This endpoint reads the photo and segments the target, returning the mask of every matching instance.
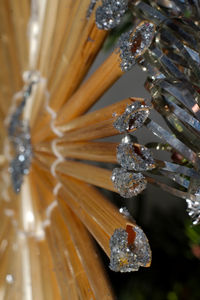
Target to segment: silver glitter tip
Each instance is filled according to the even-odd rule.
[[[188,215],[192,218],[193,222],[193,225],[197,225],[200,224],[200,200],[198,199],[195,201],[196,200],[186,199],[187,204],[188,208],[187,209]]]
[[[86,18],[87,19],[89,19],[91,15],[98,0],[91,0],[90,4],[87,11]]]
[[[113,125],[114,125],[115,128],[121,133],[133,130],[141,127],[142,126],[149,115],[150,113],[150,107],[149,107],[144,103],[137,101],[127,107],[125,111],[122,115],[117,118]]]
[[[127,143],[123,143],[123,142],[117,146],[117,160],[122,167],[128,170],[140,171],[144,171],[151,170],[155,167],[155,163],[150,150],[144,146],[138,145],[139,144]]]
[[[125,169],[121,168],[115,168],[112,173],[112,177],[111,178],[113,182],[116,189],[122,197],[126,198],[130,198],[137,195],[143,191],[146,187],[147,186],[147,182],[144,176],[140,173],[136,173],[130,172]]]
[[[110,269],[116,272],[128,272],[137,271],[141,267],[149,267],[151,263],[151,250],[146,236],[141,228],[137,226],[127,225],[126,230],[121,228],[115,230],[110,240],[110,249],[111,253],[110,258],[110,266],[109,264]]]
[[[121,63],[120,65],[123,72],[127,71],[131,69],[135,64],[138,57],[144,54],[144,53],[150,46],[154,37],[155,33],[155,26],[152,22],[146,21],[142,21],[135,29],[134,31],[130,31],[123,34],[121,36],[117,45],[117,51],[121,52],[120,53]]]
[[[109,30],[115,27],[120,24],[122,18],[126,11],[128,7],[128,0],[102,0],[102,5],[97,8],[96,13],[96,24],[99,29]]]

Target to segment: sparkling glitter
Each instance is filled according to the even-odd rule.
[[[31,94],[33,85],[37,82],[36,77],[35,79],[29,83],[23,94],[23,98],[21,102],[12,115],[9,123],[8,132],[9,138],[13,146],[15,153],[15,158],[11,161],[9,169],[11,176],[12,183],[14,191],[17,193],[19,192],[22,184],[24,175],[28,174],[31,162],[32,154],[32,150],[30,134],[30,130],[29,126],[27,122],[21,120],[22,113],[26,103]],[[32,75],[35,76],[34,72]]]
[[[127,217],[131,217],[131,216],[127,208],[125,207],[121,207],[119,210],[119,211],[123,216]]]
[[[133,244],[128,244],[128,234],[125,230],[121,228],[115,230],[110,240],[110,248],[111,252],[110,259],[110,269],[116,272],[126,272],[137,271],[141,267],[148,267],[151,262],[151,252],[148,240],[145,235],[141,228],[135,225],[132,229],[136,235]]]
[[[9,284],[13,284],[14,283],[14,279],[12,274],[7,274],[6,277],[6,282]]]
[[[147,182],[144,176],[140,173],[136,173],[130,172],[125,169],[121,168],[115,168],[112,173],[112,178],[111,178],[113,182],[115,187],[121,196],[125,198],[130,198],[137,195],[143,191],[146,188]]]
[[[98,0],[91,0],[90,4],[87,11],[86,18],[89,19],[91,15]]]
[[[97,8],[96,13],[96,24],[99,29],[109,30],[115,27],[120,24],[122,18],[126,11],[128,7],[128,0],[102,0],[102,5]]]
[[[187,209],[188,215],[192,218],[193,222],[193,226],[194,225],[200,224],[200,190],[194,195],[196,196],[196,200],[186,199],[187,204],[188,208]]]
[[[127,107],[124,113],[120,116],[117,119],[114,123],[114,127],[121,133],[141,127],[149,115],[150,111],[148,106],[145,105],[145,104],[138,101],[136,102],[135,102],[131,105],[127,106]]]
[[[134,143],[124,143],[122,142],[117,148],[117,159],[120,165],[124,168],[128,170],[143,171],[151,170],[151,169],[155,168],[155,165],[154,160],[150,151],[150,150],[143,146],[137,145],[132,144]]]
[[[21,132],[17,139],[16,138],[13,144],[14,144],[14,146],[16,154],[15,158],[11,161],[9,171],[10,172],[12,181],[13,187],[16,193],[18,193],[22,184],[24,175],[28,174],[31,162],[32,154],[32,149],[30,137],[29,133],[29,129],[28,125],[24,122],[20,122],[21,126],[22,127],[18,128],[18,133],[20,128]]]
[[[144,53],[149,47],[154,37],[155,31],[155,25],[152,23],[147,21],[143,21],[136,27],[134,31],[130,31],[123,34],[120,38],[117,47],[117,51],[119,51],[120,52],[121,64],[120,64],[122,71],[127,71],[131,69],[135,64],[136,63],[136,59]]]

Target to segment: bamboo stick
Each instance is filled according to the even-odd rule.
[[[37,69],[41,72],[42,76],[47,77],[48,71],[49,62],[50,54],[50,50],[52,50],[52,43],[54,30],[56,22],[56,18],[59,1],[57,0],[48,0],[47,2],[44,19],[44,23],[42,29],[41,40],[40,47],[38,55],[38,60],[36,69]]]
[[[70,252],[72,257],[68,257],[72,263],[74,260],[74,253],[77,252],[80,260],[83,266],[84,271],[90,283],[90,291],[92,290],[94,293],[94,299],[113,299],[112,292],[106,279],[106,276],[101,265],[99,260],[97,258],[97,254],[94,249],[94,246],[89,237],[87,232],[82,224],[75,215],[71,212],[69,208],[61,206],[60,208],[60,212],[56,209],[53,210],[51,220],[51,228],[57,229],[58,233],[65,232],[64,228],[67,226],[75,247],[73,251]],[[74,266],[77,272],[79,276],[80,270],[80,263],[75,262]],[[69,236],[61,235],[58,240],[65,241],[69,241]],[[44,189],[46,188],[48,195],[48,186],[44,179],[41,183]],[[62,218],[61,218],[60,214],[61,212],[66,223],[60,222]],[[65,245],[61,245],[62,251],[65,249]],[[96,277],[96,273],[98,273],[98,278]],[[88,253],[90,254],[88,257]]]
[[[51,223],[51,226],[53,226],[54,229],[56,224],[53,223]],[[59,216],[57,216],[57,219],[58,219],[57,224],[59,222],[59,219],[60,219],[60,215]],[[63,224],[59,230],[59,233],[64,226]],[[54,215],[55,214],[55,209],[53,210],[52,215]],[[43,190],[45,188],[46,184],[44,184]],[[46,195],[48,195],[48,189],[46,189],[47,190]],[[75,266],[78,265],[78,263],[75,264]],[[67,240],[69,240],[69,238],[67,237]],[[80,272],[80,267],[78,268]],[[110,299],[110,298],[105,298],[105,299]],[[89,299],[86,297],[85,299]],[[91,260],[91,257],[90,257],[90,260]],[[91,287],[90,287],[90,290],[91,290]],[[102,299],[99,297],[99,299]],[[63,236],[62,238],[64,238]],[[63,247],[61,247],[63,249]],[[81,237],[82,240],[82,237]],[[80,256],[80,253],[79,253]],[[42,184],[42,182],[41,183]],[[75,252],[73,251],[73,252]],[[105,287],[104,288],[105,289]],[[88,290],[88,288],[87,289]],[[37,182],[37,181],[36,181]],[[61,238],[61,237],[60,238]],[[87,248],[88,249],[88,248]],[[71,258],[72,259],[72,258]],[[96,262],[96,261],[95,262]],[[96,269],[96,268],[95,268]],[[79,275],[78,275],[79,276]],[[80,284],[79,284],[80,285]],[[91,294],[91,293],[90,293]],[[82,298],[81,299],[82,299]],[[83,298],[84,299],[84,298]],[[98,299],[98,298],[97,298]],[[102,298],[103,299],[103,298]]]
[[[15,91],[15,90],[12,73],[12,69],[10,65],[10,61],[9,52],[7,51],[9,40],[9,38],[4,28],[5,26],[3,21],[1,18],[0,27],[1,38],[0,41],[0,60],[1,66],[0,79],[1,91],[2,95],[0,103],[1,108],[5,115],[7,114],[9,104],[12,96]],[[0,7],[0,18],[3,13],[2,8],[3,7]]]
[[[86,129],[89,135],[95,135],[95,131],[91,133],[92,126],[98,128],[102,131],[101,136],[105,132],[105,136],[108,136],[107,127],[105,131],[102,126],[107,125],[112,135],[113,133],[117,134],[117,131],[113,128],[113,123],[120,114],[123,113],[127,105],[133,104],[133,101],[139,101],[143,99],[139,98],[131,98],[126,99],[98,110],[76,118],[68,123],[61,125],[56,125],[59,130],[63,133],[71,134],[71,130],[73,136],[75,132],[80,132]],[[48,135],[49,124],[38,131],[34,130],[32,137],[32,143],[37,144],[43,140],[48,136],[49,139],[54,137],[56,135],[51,133],[49,136]],[[86,132],[83,132],[83,135],[81,132],[81,140],[84,137]]]
[[[9,237],[8,234],[11,227],[10,221],[8,217],[6,215],[5,217],[4,211],[1,215],[1,218],[2,222],[1,220],[0,236],[0,242],[1,244],[3,240],[7,241],[8,237]],[[0,249],[0,256],[3,255],[4,251],[1,251]]]
[[[22,267],[21,255],[18,243],[18,238],[15,231],[14,236],[15,236],[9,246],[10,247],[9,254],[9,260],[8,265],[6,271],[7,278],[11,280],[5,284],[5,276],[4,279],[4,285],[6,285],[6,287],[5,294],[3,299],[7,300],[11,299],[16,300],[20,299],[23,291],[22,290],[22,270],[21,265]]]
[[[53,109],[57,111],[64,101],[69,98],[80,83],[87,72],[98,52],[104,40],[107,35],[107,32],[100,30],[99,31],[95,24],[94,12],[88,21],[86,18],[86,14],[91,0],[87,0],[81,3],[80,8],[77,15],[77,22],[73,21],[73,25],[72,29],[70,33],[70,39],[66,45],[66,49],[64,51],[64,55],[67,61],[71,60],[67,68],[61,66],[63,68],[63,72],[59,72],[62,74],[57,84],[55,81],[55,87],[53,84],[50,90],[52,94],[52,98],[50,104]]]
[[[97,28],[94,21],[94,16],[92,17],[87,22],[84,30],[81,32],[80,39],[75,52],[72,46],[71,48],[71,42],[68,39],[68,43],[70,47],[69,49],[67,44],[67,48],[69,51],[68,55],[63,54],[67,63],[70,62],[67,68],[63,70],[64,72],[60,78],[60,81],[56,84],[55,89],[53,83],[49,86],[51,95],[50,104],[53,110],[57,111],[63,104],[73,93],[79,85],[90,67],[96,56],[107,34],[105,31],[99,30]],[[50,119],[48,113],[39,113],[37,121],[38,128],[41,128],[41,124],[47,124]],[[86,21],[85,15],[86,16],[86,0],[82,4],[85,8],[82,12],[84,12],[84,18],[80,19],[78,23]],[[53,75],[52,78],[58,77]],[[73,40],[75,35],[72,35]],[[72,59],[69,58],[72,56]]]
[[[34,165],[32,171],[29,176],[30,177],[31,185],[31,192],[33,196],[35,203],[36,208],[37,206],[37,212],[39,212],[42,221],[44,221],[47,217],[46,213],[46,209],[52,204],[55,199],[55,197],[53,194],[53,190],[55,183],[55,181],[52,176],[48,178],[48,174],[42,170],[37,168],[34,163]],[[46,184],[48,188],[45,188],[43,182],[42,184],[41,178],[45,178]]]
[[[64,32],[64,35],[63,35],[65,43],[64,43],[62,51],[62,59],[61,61],[59,56],[57,62],[57,66],[58,67],[54,68],[54,73],[52,74],[49,87],[51,92],[53,91],[56,86],[57,88],[59,83],[60,84],[62,77],[66,71],[74,54],[79,46],[81,45],[81,40],[84,40],[83,34],[84,35],[85,28],[88,22],[86,18],[86,12],[89,5],[90,0],[82,1],[78,0],[80,1],[76,1],[73,5],[74,9],[74,14],[72,9],[72,11],[70,11],[70,18],[69,18],[67,23],[68,25],[67,32]]]
[[[57,149],[58,151],[63,157],[68,158],[74,158],[78,159],[95,161],[102,162],[106,162],[115,163],[117,162],[116,157],[116,148],[118,144],[119,143],[93,142],[76,142],[74,143],[65,143],[57,145]],[[50,143],[44,143],[35,146],[34,151],[35,152],[51,154],[53,154]]]
[[[0,53],[1,75],[0,82],[2,86],[1,88],[1,92],[3,96],[0,102],[1,107],[3,107],[4,114],[7,115],[9,104],[12,98],[13,94],[21,88],[22,84],[22,80],[21,76],[27,62],[26,45],[27,38],[26,37],[26,29],[25,25],[27,24],[29,16],[29,4],[27,0],[18,1],[12,1],[2,1],[0,9],[1,18],[0,29],[1,33],[0,48]]]
[[[117,192],[113,185],[111,178],[112,172],[113,171],[94,166],[82,163],[66,161],[66,162],[57,166],[57,172],[59,172],[81,180],[83,180],[88,183],[111,191]]]
[[[71,299],[78,300],[78,296],[77,291],[72,272],[68,265],[66,263],[66,259],[65,261],[63,250],[58,247],[57,240],[50,227],[46,227],[46,237],[49,245],[53,260],[54,268],[54,272],[55,272],[61,296],[61,299]]]
[[[113,126],[113,124],[116,118],[114,117],[111,119],[105,120],[95,124],[90,125],[84,128],[65,133],[65,134],[62,139],[61,137],[58,143],[85,141],[95,140],[112,136],[119,135],[119,131]]]
[[[40,254],[38,244],[35,238],[28,238],[27,241],[27,246],[29,249],[30,270],[31,281],[32,297],[35,300],[43,300],[44,298],[44,293],[43,289],[41,272],[40,261]],[[48,283],[51,284],[51,282]]]
[[[102,39],[100,35],[100,43],[98,40],[98,44],[96,47],[95,43],[88,40],[84,47],[83,51],[88,54],[84,56],[90,61],[85,61],[85,62],[81,60],[76,63],[76,68],[74,68],[75,62],[71,62],[70,66],[67,70],[69,78],[66,79],[69,80],[69,84],[66,80],[60,87],[60,89],[56,89],[55,95],[52,92],[52,97],[51,106],[57,111],[64,104],[65,100],[69,98],[82,79],[92,62],[97,53],[96,51],[98,50],[102,43]],[[91,96],[91,94],[88,90],[88,87],[94,91],[96,86],[101,85],[102,90],[99,89],[94,95],[92,100],[90,100],[85,111],[89,109],[90,106],[98,99],[94,97],[100,97],[109,87],[112,84],[122,75],[121,69],[116,65],[118,57],[115,53],[109,57],[109,58],[100,68],[98,72],[95,72],[91,78],[87,82],[87,84],[83,84],[79,93],[79,94],[76,94],[77,101],[80,100],[80,94],[83,96],[84,92]],[[102,76],[102,72],[105,72],[105,74],[109,73],[107,80],[107,84],[106,86],[101,83]],[[87,38],[91,39],[96,38],[97,32],[90,32]],[[69,107],[73,107],[71,104],[73,99],[71,97]],[[78,63],[83,66],[79,68],[77,64]],[[69,86],[69,92],[66,88],[66,85]],[[72,74],[68,72],[75,70]],[[91,50],[95,51],[95,53],[91,53]],[[88,55],[90,49],[90,56]],[[77,107],[77,104],[73,106]],[[98,29],[94,28],[95,31]],[[103,38],[104,41],[105,34]]]
[[[7,56],[7,64],[8,62],[7,68],[10,68],[11,71],[10,76],[11,74],[11,79],[13,83],[14,89],[16,91],[20,90],[20,89],[22,85],[21,72],[20,68],[19,59],[16,52],[16,43],[14,34],[14,30],[11,19],[11,13],[9,9],[8,1],[4,0],[1,2],[3,2],[0,7],[0,13],[1,25],[3,28],[3,34],[5,35],[6,41],[6,51],[5,55]]]
[[[18,248],[17,251],[19,252],[20,266],[21,273],[22,273],[20,297],[23,295],[23,298],[26,299],[34,299],[33,296],[33,284],[31,276],[31,269],[30,250],[27,236],[23,234],[19,234],[17,237],[17,244]],[[40,291],[39,294],[40,296]]]
[[[56,21],[57,12],[59,1],[57,0],[50,0],[43,3],[45,11],[43,17],[40,10],[38,8],[38,22],[38,26],[40,26],[38,36],[38,42],[37,49],[35,49],[35,54],[37,59],[34,66],[31,66],[31,57],[30,58],[30,68],[34,67],[34,69],[39,70],[41,78],[39,82],[34,88],[31,97],[28,102],[28,108],[26,105],[26,113],[28,109],[30,114],[26,115],[30,121],[30,125],[32,128],[39,109],[41,108],[41,104],[44,104],[46,100],[45,95],[47,81],[46,83],[46,79],[48,74],[48,68],[50,64],[50,53],[52,50],[52,44]],[[38,3],[39,7],[42,4]],[[29,55],[31,56],[31,49]],[[40,11],[41,16],[39,16]],[[31,48],[31,43],[30,46]]]
[[[76,117],[81,115],[87,111],[109,88],[116,81],[121,77],[123,73],[119,65],[119,56],[117,53],[113,52],[105,61],[91,76],[77,91],[67,102],[59,113],[57,119],[57,125],[64,122],[68,122]]]
[[[63,125],[58,125],[58,123],[55,124],[59,127],[57,128],[64,133],[65,132],[71,131],[73,130],[80,129],[89,125],[95,124],[99,122],[111,119],[115,121],[118,116],[122,114],[127,106],[133,104],[133,101],[141,101],[144,99],[131,97],[118,102],[100,109],[93,112],[88,113],[82,116],[78,117],[71,121],[66,123],[65,125],[65,120],[63,120]]]
[[[69,232],[59,211],[55,209],[52,213],[51,222],[52,226],[52,230],[57,239],[57,244],[64,253],[65,257],[65,259],[69,265],[71,267],[78,294],[80,299],[86,300],[91,298],[95,298],[94,295],[92,287],[89,282],[88,279],[87,275],[83,267],[83,265],[80,259],[81,254],[77,248],[75,246],[73,242]],[[92,262],[95,263],[95,261]]]
[[[33,158],[32,166],[32,170],[31,175],[33,176],[34,180],[37,180],[38,186],[41,183],[40,178],[46,178],[46,186],[48,187],[49,193],[50,195],[51,193],[52,186],[55,186],[57,181],[56,180],[50,172],[42,167],[36,163],[34,159]],[[42,193],[44,192],[41,189]],[[39,176],[36,175],[39,174]]]
[[[78,250],[80,258],[83,264],[86,273],[92,288],[95,295],[95,299],[113,299],[112,291],[107,280],[106,275],[102,266],[100,262],[101,259],[95,249],[94,245],[85,228],[81,222],[65,203],[62,199],[59,203],[59,207],[67,226],[73,240],[74,244]],[[97,279],[96,274],[99,274]]]
[[[20,195],[19,196],[19,228],[23,231],[28,233],[37,234],[40,229],[42,220],[41,219],[40,212],[38,208],[38,202],[36,196],[35,192],[34,194],[34,189],[31,184],[31,179],[29,176],[25,176]]]
[[[116,228],[125,228],[128,223],[132,224],[133,227],[135,225],[121,215],[113,204],[112,204],[99,192],[95,188],[90,186],[86,183],[70,177],[60,176],[59,177],[64,187],[60,190],[58,195],[64,200],[83,223],[94,237],[103,249],[108,256],[110,255],[109,240],[113,233]],[[60,201],[59,197],[57,201]]]
[[[6,246],[5,251],[4,250],[1,254],[0,267],[0,290],[2,299],[9,299],[7,296],[9,292],[12,292],[12,289],[10,287],[9,280],[7,279],[13,279],[6,276],[9,274],[12,274],[13,276],[13,273],[7,273],[12,270],[11,260],[13,256],[12,250],[12,246],[14,239],[14,233],[11,224],[9,224],[9,229],[7,233],[8,234],[5,239],[4,246],[6,242]],[[20,271],[19,273],[19,281],[20,279]],[[1,244],[2,246],[2,242],[1,240]],[[9,287],[9,291],[8,289]]]
[[[11,12],[11,16],[13,27],[16,45],[16,49],[15,50],[18,54],[21,73],[22,72],[28,69],[28,44],[27,29],[30,16],[30,5],[28,0],[24,0],[20,1],[21,0],[14,1],[10,0],[6,2],[8,2],[9,10]]]
[[[53,39],[52,43],[54,47],[53,51],[51,51],[50,55],[50,59],[51,65],[49,66],[48,83],[50,87],[52,83],[53,83],[56,76],[56,71],[60,63],[65,61],[64,57],[62,56],[64,52],[64,48],[69,38],[69,33],[72,25],[77,13],[80,3],[81,0],[76,1],[70,0],[66,1],[59,1],[56,19],[56,22],[55,31],[53,35]]]
[[[91,76],[77,91],[67,102],[62,109],[58,114],[57,118],[56,125],[64,124],[81,115],[87,111],[101,96],[123,73],[119,66],[119,59],[118,55],[114,52]],[[48,126],[48,132],[51,130]]]
[[[82,180],[90,184],[112,191],[116,192],[116,190],[111,180],[111,176],[112,172],[113,171],[102,168],[91,165],[73,161],[65,161],[59,164],[58,164],[56,168],[56,172],[65,175],[71,176],[78,179]],[[54,160],[54,158],[49,156],[48,160],[45,156],[39,155],[38,152],[35,156],[45,167],[49,169]]]
[[[38,244],[40,255],[40,259],[41,277],[44,294],[44,300],[60,300],[61,298],[60,292],[59,289],[59,285],[57,281],[54,269],[52,257],[51,253],[46,240],[42,241],[39,241]]]

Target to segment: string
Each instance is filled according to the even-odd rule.
[[[53,190],[54,200],[46,209],[45,214],[46,212],[46,218],[43,223],[43,227],[49,226],[50,224],[51,213],[58,204],[57,197],[59,191],[62,186],[62,184],[60,183],[58,178],[56,172],[57,165],[64,161],[64,158],[60,152],[58,151],[57,144],[59,141],[59,137],[63,137],[63,133],[55,126],[55,121],[57,117],[57,113],[49,106],[50,96],[49,92],[46,88],[45,94],[46,98],[46,103],[45,108],[46,110],[49,114],[51,118],[50,123],[50,127],[52,131],[58,138],[51,141],[51,147],[52,151],[56,158],[54,162],[51,164],[50,171],[53,176],[57,181],[57,184],[55,185]]]

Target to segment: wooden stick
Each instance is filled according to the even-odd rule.
[[[71,30],[69,39],[65,49],[64,54],[66,61],[71,61],[67,68],[64,65],[62,74],[60,78],[62,80],[58,80],[58,84],[52,85],[50,91],[52,94],[50,105],[54,110],[58,111],[58,108],[61,107],[65,100],[69,98],[80,83],[87,72],[98,52],[104,40],[107,35],[107,31],[100,30],[96,27],[95,23],[94,12],[88,21],[86,18],[86,14],[91,0],[81,1],[80,8],[77,15],[77,22],[73,22],[73,26]],[[63,62],[61,66],[62,68]]]
[[[59,241],[67,241],[61,247],[63,253],[66,248],[70,251],[70,245],[68,241],[72,240],[75,248],[69,254],[69,259],[71,262],[74,271],[78,277],[82,267],[90,284],[90,289],[94,294],[94,299],[107,299],[105,300],[113,299],[113,295],[102,266],[100,262],[100,258],[96,252],[94,245],[91,240],[85,228],[81,222],[65,203],[60,199],[58,208],[54,208],[51,215],[51,227],[49,230],[52,228],[56,230],[58,234],[62,233],[59,237]],[[46,181],[47,177],[43,175],[43,181],[38,179],[43,187],[44,192],[46,188],[46,196],[49,192],[48,182]],[[80,260],[79,262],[74,254],[77,253]],[[77,261],[74,266],[74,259]],[[98,272],[98,278],[95,276]],[[81,261],[82,266],[79,266]],[[66,231],[68,232],[66,237]],[[63,217],[64,223],[62,220]],[[88,253],[90,254],[88,257]]]
[[[65,203],[65,201],[61,200],[59,202],[59,207],[65,221],[74,243],[79,252],[79,256],[82,262],[89,281],[91,285],[93,291],[95,295],[95,299],[113,299],[112,292],[105,273],[101,263],[100,262],[101,259],[96,251],[94,245],[85,228],[81,222]],[[95,274],[98,274],[98,278],[97,278]],[[88,253],[90,254],[88,257]]]
[[[119,55],[113,52],[106,60],[92,75],[77,91],[67,102],[59,113],[57,119],[57,125],[62,124],[68,122],[76,117],[81,115],[87,111],[109,88],[116,81],[121,77],[123,73],[119,65]]]
[[[54,267],[54,269],[59,287],[60,292],[61,296],[61,299],[71,299],[78,300],[79,298],[77,292],[77,288],[74,280],[72,271],[69,266],[66,262],[66,260],[64,256],[63,249],[60,249],[58,242],[50,227],[46,227],[46,236],[50,250],[52,255]]]
[[[47,217],[46,213],[46,209],[50,206],[55,199],[55,197],[53,194],[53,190],[55,183],[54,184],[55,181],[52,176],[48,178],[48,174],[42,170],[38,168],[34,165],[30,174],[29,175],[31,183],[31,191],[32,197],[34,200],[35,205],[37,208],[37,212],[39,212],[42,221],[44,221]],[[45,188],[40,179],[41,178],[45,178],[46,184],[48,188]]]
[[[57,182],[57,181],[49,171],[47,168],[47,170],[35,162],[35,161],[33,158],[32,165],[32,170],[31,175],[33,176],[33,180],[37,180],[37,184],[40,184],[41,182],[40,177],[43,178],[43,177],[46,178],[46,183],[45,183],[49,191],[50,194],[51,192],[52,186],[55,186]],[[38,173],[41,176],[37,176]],[[47,202],[47,206],[49,203],[50,202]]]
[[[43,241],[39,241],[38,244],[39,250],[40,256],[39,254],[41,272],[41,276],[42,284],[44,292],[44,300],[60,300],[62,299],[60,293],[59,289],[59,285],[57,281],[51,253],[47,243],[46,239]]]
[[[37,232],[40,227],[41,222],[41,218],[38,207],[38,202],[35,197],[37,195],[34,193],[32,193],[33,188],[31,186],[31,179],[29,176],[25,176],[27,177],[24,177],[24,181],[22,187],[21,192],[18,199],[19,203],[19,225],[18,225],[21,230],[28,233],[32,232],[33,234],[37,234]]]
[[[71,46],[66,48],[70,51],[65,58],[66,62],[70,62],[67,68],[64,68],[64,72],[61,77],[59,81],[54,88],[53,84],[49,85],[51,98],[50,101],[50,106],[54,109],[52,110],[58,111],[66,100],[70,97],[79,85],[90,67],[96,56],[107,34],[105,31],[99,30],[97,28],[94,21],[94,17],[89,19],[84,30],[81,30],[81,37],[78,43],[76,50],[72,49],[70,41],[68,39],[68,44]],[[40,124],[47,124],[50,118],[48,113],[42,113],[38,115],[37,123],[37,127],[41,128]],[[86,15],[86,1],[82,2],[85,7],[85,9],[82,11],[86,17]],[[78,22],[85,22],[86,18],[85,17]],[[58,76],[53,76],[54,80]],[[73,34],[71,38],[74,38]],[[70,60],[71,55],[72,59]]]
[[[116,192],[116,190],[111,180],[111,177],[112,171],[91,165],[73,161],[65,161],[57,165],[56,169],[57,173],[74,177],[75,178],[79,179],[96,186],[112,191]],[[38,152],[35,156],[35,161],[39,160],[45,167],[49,169],[54,160],[52,156],[47,158],[43,155],[39,155]]]
[[[3,30],[4,40],[5,43],[6,41],[5,47],[5,51],[6,51],[5,55],[7,58],[7,68],[10,68],[11,79],[13,83],[14,91],[19,91],[22,85],[21,73],[19,61],[16,50],[16,43],[14,35],[14,30],[13,25],[11,19],[11,13],[9,9],[8,3],[9,2],[5,0],[1,1],[3,2],[0,7],[0,12],[1,26]]]
[[[120,214],[114,205],[109,202],[103,195],[94,188],[83,182],[70,177],[58,176],[63,184],[63,188],[59,190],[59,195],[70,207],[73,211],[83,223],[94,237],[103,249],[108,256],[110,255],[109,240],[113,233],[116,228],[126,228],[127,223],[134,225]]]
[[[54,67],[54,72],[51,77],[49,84],[49,88],[51,93],[57,85],[62,81],[62,77],[71,62],[75,52],[77,51],[77,48],[81,46],[81,41],[83,38],[85,27],[88,22],[86,18],[86,12],[89,5],[89,0],[83,1],[78,0],[73,3],[73,8],[70,9],[70,13],[67,24],[67,32],[63,32],[63,47],[61,51],[61,56],[57,58],[57,64],[55,69]],[[62,59],[59,58],[62,57]],[[56,42],[57,44],[57,39]]]
[[[30,120],[30,126],[32,127],[38,114],[38,110],[40,109],[42,104],[44,105],[46,101],[45,93],[47,84],[46,80],[48,72],[48,68],[50,64],[50,54],[52,50],[52,45],[54,30],[56,22],[57,11],[59,0],[50,0],[46,2],[46,3],[44,15],[40,12],[42,11],[40,5],[45,5],[44,3],[38,3],[39,7],[38,8],[38,22],[39,22],[38,26],[40,26],[38,36],[38,43],[37,47],[38,47],[35,51],[36,58],[33,66],[29,66],[39,71],[42,78],[40,82],[34,87],[31,97],[26,105],[26,118]],[[39,17],[40,13],[42,15]],[[29,55],[31,55],[31,51]],[[31,61],[31,56],[30,58]]]
[[[12,293],[13,289],[10,288],[10,284],[6,282],[6,277],[8,274],[16,275],[16,270],[13,265],[15,264],[16,267],[16,262],[12,261],[13,255],[13,245],[15,241],[14,236],[14,232],[13,227],[9,221],[8,231],[7,229],[7,234],[4,239],[4,245],[6,245],[3,251],[0,252],[0,259],[1,257],[0,264],[1,273],[0,280],[0,287],[1,295],[2,299],[6,299],[8,300],[8,294],[9,296],[14,293]],[[20,270],[18,270],[18,277],[21,284]],[[12,298],[9,299],[12,299],[17,300],[16,296]],[[3,246],[3,240],[1,240],[1,246]],[[13,283],[16,284],[16,282]],[[13,273],[15,270],[14,274]]]
[[[9,29],[8,31],[7,24],[8,19],[7,21],[5,10],[5,1],[1,4],[0,9],[0,20],[1,18],[0,27],[0,32],[1,36],[0,43],[0,62],[1,66],[0,79],[0,83],[2,96],[0,100],[0,105],[2,110],[5,115],[7,115],[9,104],[11,101],[13,95],[16,91],[17,87],[14,76],[15,76],[19,77],[18,68],[15,67],[19,65],[18,64],[17,60],[16,53],[13,54],[14,49],[15,51],[15,47],[13,44],[13,34],[11,30],[9,24]],[[16,66],[15,66],[15,62],[16,62]]]
[[[78,117],[71,121],[63,125],[58,126],[58,129],[63,133],[73,132],[72,133],[73,136],[75,132],[81,132],[81,130],[88,131],[88,135],[89,134],[95,135],[95,131],[91,133],[92,126],[98,128],[101,132],[101,136],[105,132],[105,136],[108,136],[107,129],[105,131],[103,126],[107,125],[112,134],[117,134],[117,131],[113,128],[113,123],[120,114],[123,113],[127,105],[133,104],[133,101],[138,101],[143,99],[139,98],[129,98],[116,103],[95,111],[82,116]],[[55,137],[55,134],[51,134],[48,137],[49,128],[49,125],[39,130],[38,132],[34,131],[32,135],[32,143],[36,144],[44,140],[47,135],[48,139]],[[82,134],[80,140],[82,140],[83,136]],[[85,135],[86,132],[82,133]]]
[[[47,77],[48,72],[48,68],[50,61],[49,62],[50,55],[50,51],[52,51],[52,43],[55,25],[56,23],[56,18],[58,5],[59,1],[57,0],[48,0],[47,2],[45,14],[44,22],[42,30],[41,41],[38,57],[37,67],[35,68],[40,71],[42,76]]]
[[[22,72],[28,69],[28,41],[27,32],[28,24],[30,16],[30,4],[28,0],[16,1],[9,0],[8,3],[10,13],[11,11],[11,16],[13,27],[16,45],[16,49],[15,50],[18,54],[21,72]]]
[[[74,158],[78,159],[95,161],[104,162],[116,163],[117,162],[116,157],[116,148],[118,144],[119,143],[93,142],[77,142],[73,143],[66,143],[60,144],[56,147],[61,155],[66,158]],[[34,152],[38,152],[50,154],[53,154],[51,147],[51,143],[45,143],[43,144],[35,145]]]
[[[52,225],[52,230],[57,238],[57,245],[63,251],[65,255],[65,259],[71,268],[73,272],[73,277],[77,288],[77,292],[79,295],[80,299],[86,300],[91,298],[95,299],[93,289],[88,279],[87,274],[84,268],[81,258],[82,253],[81,253],[79,248],[74,244],[67,227],[59,211],[55,209],[52,213],[51,221]],[[93,258],[93,265],[95,264],[96,260],[91,253],[91,261]],[[87,247],[87,243],[85,243],[85,247]]]
[[[42,282],[41,271],[40,260],[41,262],[39,250],[38,243],[35,238],[31,237],[33,238],[27,238],[27,245],[29,252],[29,260],[30,268],[32,296],[33,299],[43,300],[44,298],[44,294]],[[51,284],[51,282],[48,283]]]
[[[51,224],[51,228],[57,228],[59,233],[64,231],[66,231],[65,226],[67,225],[69,231],[74,244],[78,250],[78,254],[80,258],[89,281],[91,286],[90,290],[94,291],[95,299],[113,299],[112,292],[106,278],[99,260],[97,260],[97,255],[94,251],[94,246],[91,241],[84,227],[77,217],[72,213],[65,203],[62,206],[62,199],[59,202],[60,208],[59,214],[56,208],[52,211]],[[43,189],[49,190],[48,183],[46,185],[46,179],[43,175],[43,181],[40,183],[43,185]],[[69,236],[63,235],[59,237],[59,240],[69,241]],[[65,222],[58,227],[59,222],[60,224],[61,218],[61,212],[65,221]],[[70,261],[74,262],[74,253],[73,257],[69,257]],[[80,268],[76,262],[75,266],[78,267],[78,273],[80,273]],[[63,249],[66,249],[67,245],[65,246],[61,246],[63,253]],[[98,280],[95,275],[98,271]],[[74,250],[70,252],[73,253],[77,251],[77,250]],[[90,253],[90,256],[87,255]],[[51,230],[47,229],[49,231]]]
[[[74,0],[70,0],[66,1],[59,1],[57,13],[55,31],[54,31],[52,44],[54,49],[51,51],[50,56],[50,60],[49,60],[51,63],[48,68],[49,70],[48,79],[48,83],[50,87],[53,82],[54,82],[59,64],[64,63],[65,61],[63,54],[64,52],[64,48],[69,38],[69,35],[73,21],[76,22],[76,19],[77,11],[80,5],[81,0],[73,1]]]
[[[124,73],[120,69],[118,60],[119,58],[117,54],[113,53],[93,74],[77,91],[67,102],[62,109],[58,114],[57,118],[56,125],[64,124],[81,115],[87,111],[116,80]],[[48,133],[50,130],[49,125],[48,127]]]

